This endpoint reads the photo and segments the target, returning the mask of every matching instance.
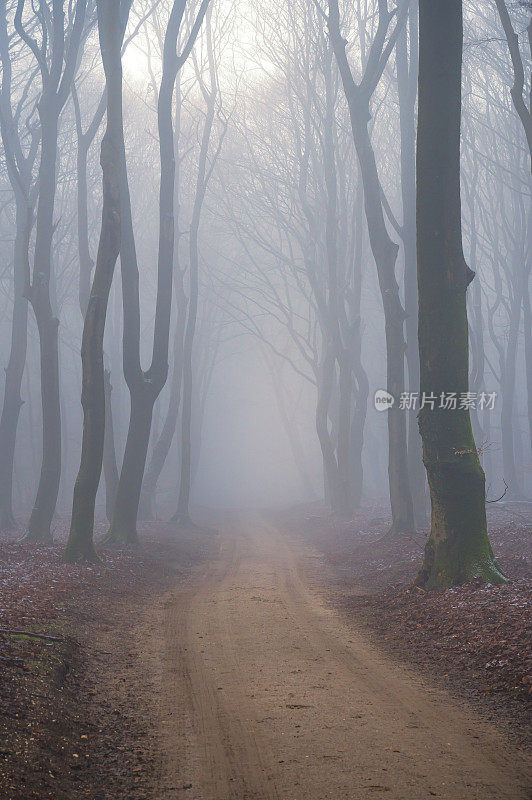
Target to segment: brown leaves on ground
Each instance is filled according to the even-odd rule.
[[[142,526],[143,549],[136,552],[103,551],[101,564],[94,566],[67,565],[61,562],[67,530],[66,522],[55,531],[62,543],[53,547],[39,547],[0,538],[0,628],[53,636],[51,640],[0,633],[0,797],[4,800],[80,800],[115,800],[120,797],[136,800],[147,798],[158,763],[153,738],[155,708],[149,680],[137,666],[138,654],[131,643],[132,631],[141,616],[144,598],[165,590],[167,575],[186,574],[191,565],[205,556],[210,542],[198,535],[175,541],[175,527],[160,523]],[[103,650],[98,642],[107,636],[112,643]]]
[[[377,505],[356,513],[348,522],[329,516],[318,508],[312,512],[301,510],[288,516],[292,530],[312,543],[321,554],[325,563],[334,570],[338,586],[332,598],[344,611],[376,633],[382,643],[400,657],[434,673],[451,689],[475,698],[487,699],[491,708],[503,709],[520,722],[529,717],[532,706],[532,581],[530,577],[530,561],[532,557],[532,511],[507,507],[489,509],[490,537],[496,557],[510,581],[502,587],[472,583],[442,591],[425,592],[411,585],[422,562],[426,532],[407,535],[389,535],[390,520]]]

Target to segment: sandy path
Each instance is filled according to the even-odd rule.
[[[166,764],[157,799],[200,798],[207,800],[300,800],[335,800],[382,797],[403,800],[491,798],[514,800],[528,797],[524,755],[510,747],[493,727],[479,721],[474,714],[378,651],[361,632],[347,626],[306,586],[298,567],[302,555],[272,526],[260,518],[248,518],[222,532],[220,555],[182,588],[167,596],[153,621],[152,633],[159,656],[161,742]]]

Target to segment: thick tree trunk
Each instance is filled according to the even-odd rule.
[[[25,286],[25,278],[28,268],[28,253],[30,232],[32,226],[33,212],[23,198],[17,198],[13,268],[14,272],[14,299],[11,332],[11,344],[9,360],[6,370],[4,397],[0,423],[0,530],[15,527],[15,521],[12,508],[13,476],[16,436],[20,411],[23,403],[21,397],[21,386],[26,359],[27,341],[28,304],[23,294]]]
[[[120,5],[110,0],[98,0],[98,22],[101,50],[107,85],[107,126],[101,147],[101,162],[103,177],[103,202],[101,234],[93,281],[85,314],[81,353],[83,373],[82,383],[83,430],[81,462],[74,490],[71,524],[65,559],[70,562],[97,560],[93,539],[95,501],[101,475],[104,447],[106,408],[103,351],[103,342],[108,301],[115,267],[120,248],[121,226],[120,201],[120,176],[124,153],[122,110],[122,83],[121,46],[123,26],[120,15]]]
[[[460,152],[461,76],[463,29],[461,0],[420,0],[420,57],[417,162],[417,220],[421,391],[439,397],[441,392],[456,392],[458,396],[468,391],[468,334],[466,292],[473,275],[465,263],[462,246],[460,193]],[[468,409],[446,410],[435,404],[434,409],[427,405],[420,411],[420,429],[432,503],[431,530],[418,583],[427,588],[450,586],[476,578],[500,583],[504,578],[495,563],[487,534],[485,503],[485,480],[473,437]]]

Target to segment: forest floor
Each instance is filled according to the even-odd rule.
[[[490,538],[495,556],[509,582],[502,586],[472,583],[444,591],[426,592],[412,585],[423,559],[423,549],[428,533],[419,532],[410,536],[388,536],[391,518],[378,506],[364,508],[347,521],[333,517],[320,507],[292,509],[276,516],[279,524],[302,541],[315,548],[321,557],[313,562],[318,573],[330,575],[324,595],[345,617],[365,626],[390,655],[421,668],[454,693],[482,706],[485,713],[494,718],[501,714],[512,722],[517,736],[529,736],[532,717],[532,507],[513,505],[488,508]]]
[[[386,517],[375,507],[342,524],[316,507],[274,515],[225,515],[216,530],[178,531],[164,523],[141,526],[142,550],[134,553],[103,552],[103,564],[91,569],[62,565],[60,546],[35,550],[14,541],[0,540],[0,797],[10,800],[116,800],[230,800],[326,800],[390,797],[399,800],[527,797],[526,709],[529,698],[531,591],[525,564],[531,529],[524,513],[499,510],[492,512],[492,537],[497,555],[512,581],[504,588],[471,586],[427,595],[409,587],[421,558],[422,536],[398,543],[386,536]],[[43,634],[52,639],[13,635],[18,629]]]

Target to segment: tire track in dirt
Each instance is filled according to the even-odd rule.
[[[307,585],[299,566],[305,555],[273,526],[258,516],[248,515],[221,532],[219,556],[193,576],[183,588],[169,594],[156,615],[152,635],[157,637],[161,664],[160,728],[165,765],[158,800],[301,800],[354,800],[377,797],[405,800],[438,797],[448,800],[517,800],[528,797],[525,758],[494,728],[410,671],[381,653],[360,631],[342,622]]]

